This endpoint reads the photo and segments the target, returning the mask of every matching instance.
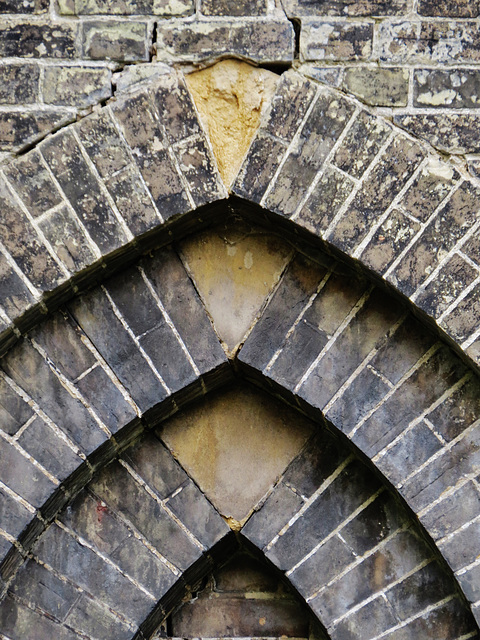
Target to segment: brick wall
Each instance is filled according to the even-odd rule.
[[[478,445],[479,290],[478,75],[480,8],[477,2],[383,1],[203,1],[128,2],[3,2],[0,21],[0,338],[2,357],[0,377],[0,538],[2,590],[0,633],[6,638],[149,638],[192,585],[232,553],[232,538],[224,521],[196,485],[150,433],[163,419],[239,375],[304,411],[321,427],[339,435],[339,465],[326,474],[327,462],[317,459],[305,478],[290,467],[273,485],[242,533],[270,558],[305,598],[331,638],[477,638],[480,613],[478,525],[480,515]],[[280,233],[293,247],[287,266],[250,325],[241,351],[223,352],[221,334],[190,268],[171,243],[223,219],[226,211],[260,225],[266,235]],[[279,73],[273,95],[261,100],[253,91],[248,108],[264,114],[232,187],[224,184],[211,131],[222,109],[205,125],[184,80],[184,73],[230,55],[249,60]],[[329,510],[329,499],[339,509],[323,531],[317,511]],[[164,458],[164,474],[149,471],[151,453]],[[233,100],[226,85],[217,88],[225,101]],[[147,449],[137,464],[127,456]],[[381,532],[370,528],[384,517]],[[387,492],[395,507],[383,505]]]

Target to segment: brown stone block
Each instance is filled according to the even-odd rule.
[[[348,67],[345,71],[342,87],[345,91],[352,93],[368,104],[374,106],[386,106],[399,107],[407,105],[408,98],[409,70],[400,68],[386,68]]]
[[[150,52],[149,33],[149,26],[144,22],[122,22],[118,21],[100,22],[90,22],[86,21],[82,23],[83,43],[83,55],[92,60],[148,61]]]
[[[201,11],[204,15],[227,16],[256,16],[265,15],[267,12],[267,0],[202,0],[201,7]]]
[[[66,67],[52,66],[45,68],[43,86],[43,99],[46,104],[69,106],[81,108],[96,104],[110,97],[112,93],[111,80],[111,70],[103,68],[91,68],[80,66],[76,67],[70,66]]]
[[[473,288],[445,318],[440,323],[450,336],[460,343],[464,341],[473,333],[478,329],[478,320],[480,312],[480,286],[478,285]],[[472,355],[478,360],[477,351],[472,344]]]
[[[480,9],[478,0],[419,0],[417,11],[421,16],[445,17],[474,18],[478,16]]]
[[[25,104],[38,102],[39,98],[39,80],[40,72],[39,67],[35,64],[21,64],[15,63],[0,66],[0,104]]]
[[[0,56],[5,57],[52,58],[73,58],[77,54],[76,45],[77,25],[73,23],[53,23],[32,21],[12,22],[0,20]]]
[[[17,107],[9,111],[0,112],[0,151],[11,151],[16,152],[29,145],[42,139],[49,133],[54,131],[63,125],[73,121],[75,116],[70,112],[54,108],[41,110],[25,111]]]
[[[443,113],[435,114],[426,114],[400,115],[394,116],[394,122],[414,135],[427,141],[439,150],[454,154],[475,153],[480,152],[480,142],[477,134],[480,126],[480,115]]]
[[[309,0],[286,0],[284,4],[287,14],[291,17],[328,16],[354,17],[361,16],[369,17],[372,16],[392,16],[405,14],[407,10],[407,0],[319,0],[315,1]]]

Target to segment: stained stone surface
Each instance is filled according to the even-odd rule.
[[[216,330],[227,351],[232,353],[248,331],[292,256],[292,247],[279,237],[266,237],[261,231],[249,228],[248,224],[241,224],[231,218],[226,224],[181,243],[180,247],[183,258],[211,317]]]
[[[313,424],[278,402],[248,387],[240,387],[223,392],[165,424],[158,432],[175,456],[225,518],[230,519],[232,527],[236,528],[238,522],[244,522],[252,510],[271,488],[290,461],[297,455],[312,432]]]

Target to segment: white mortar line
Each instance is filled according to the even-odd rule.
[[[380,640],[394,631],[398,630],[404,627],[410,623],[421,617],[423,617],[429,613],[451,601],[456,595],[452,594],[432,605],[430,605],[420,612],[403,621],[396,626],[391,628],[379,635],[371,640]],[[462,636],[462,638],[471,637],[470,635],[466,636]]]
[[[80,339],[82,343],[93,355],[104,372],[121,394],[126,402],[132,407],[137,415],[141,417],[142,413],[131,396],[118,378],[90,339],[86,334],[81,326],[80,326],[73,317],[72,319],[80,331]],[[93,366],[81,374],[77,380],[87,375],[95,367]]]
[[[447,443],[447,441],[440,435],[442,434],[437,433],[435,425],[427,418],[429,417],[424,416],[423,421],[432,433],[439,441],[444,447]]]
[[[60,428],[56,425],[40,407],[37,402],[22,389],[15,381],[2,371],[0,369],[0,376],[35,412],[54,432],[71,450],[83,460],[86,460],[86,457],[77,444]]]
[[[97,259],[102,258],[102,254],[98,246],[91,237],[89,232],[66,196],[61,186],[44,157],[40,148],[38,150],[41,163],[49,175],[50,178],[56,187],[64,202],[59,204],[60,208],[64,204],[70,211],[85,235],[89,247]]]
[[[366,368],[370,370],[372,374],[379,378],[389,389],[393,389],[395,385],[372,365],[368,364]]]
[[[135,579],[113,562],[107,555],[103,553],[87,540],[81,536],[77,534],[71,529],[58,520],[55,520],[55,525],[64,531],[80,544],[90,550],[104,561],[108,565],[115,569],[119,573],[129,580],[133,585],[148,597],[155,602],[158,601],[156,597],[144,587]]]
[[[480,426],[480,419],[476,421],[451,441],[442,449],[438,451],[430,458],[416,469],[408,476],[404,480],[397,488],[401,488],[406,482],[419,473],[430,464],[435,461],[440,457],[449,452],[454,446],[460,442],[472,432]],[[446,498],[454,493],[465,484],[476,477],[476,472],[471,472],[473,473],[463,475],[459,482],[454,486],[449,488],[442,493],[441,496],[425,507],[417,513],[417,517],[421,517]]]
[[[146,361],[154,374],[157,378],[168,395],[171,395],[171,391],[163,379],[161,375],[154,366],[153,362],[146,352],[140,344],[133,331],[128,324],[104,285],[100,285],[102,290],[111,304],[114,313],[130,337],[137,347],[139,351]]]
[[[31,513],[34,514],[36,513],[36,508],[31,505],[28,501],[23,498],[13,490],[10,487],[0,480],[0,488],[7,494],[16,502],[20,504]],[[18,542],[16,538],[15,537],[15,542]]]
[[[317,88],[316,92],[303,118],[285,152],[277,168],[260,201],[260,206],[265,208],[265,203],[275,185],[279,175],[282,170],[284,165],[301,136],[304,126],[317,103],[320,97],[321,92],[319,88]]]
[[[103,181],[96,167],[90,158],[81,141],[81,140],[74,126],[70,130],[77,144],[82,157],[88,168],[89,168],[98,184],[100,191],[107,201],[111,209],[126,237],[129,242],[136,238],[129,228],[126,221],[121,214],[114,200]]]
[[[350,311],[341,323],[327,343],[308,368],[294,388],[294,392],[298,393],[301,387],[308,378],[313,370],[315,369],[320,361],[329,350],[338,338],[348,326],[350,322],[357,314],[368,300],[374,288],[373,286],[370,286]]]
[[[68,208],[68,204],[63,201],[39,215],[36,216],[35,219],[38,225],[39,225],[46,220],[50,219],[52,216],[60,211],[64,208]]]
[[[161,300],[142,267],[138,267],[141,275],[147,287],[161,312],[165,321],[174,334],[194,372],[199,378],[200,372],[197,366],[189,352],[183,340],[166,310]]]
[[[195,546],[205,552],[205,547],[177,516],[171,510],[166,503],[166,500],[162,500],[157,494],[149,485],[125,460],[122,459],[118,461],[127,471],[136,482],[139,485],[144,489],[151,498],[160,505],[167,515],[168,517],[172,519],[187,536]]]
[[[310,596],[306,597],[306,602],[309,603],[349,573],[367,559],[385,546],[398,535],[408,529],[408,525],[404,525],[388,535],[385,538],[372,548],[367,551],[364,555],[360,556],[346,567],[338,574],[331,579],[328,583],[323,585]]]
[[[10,253],[6,248],[0,240],[0,251],[2,254],[6,261],[22,282],[35,300],[39,302],[42,294],[40,290],[36,288],[34,284],[29,280],[16,263],[15,260]],[[46,310],[46,306],[42,301],[40,303],[43,309]]]
[[[136,528],[134,524],[124,513],[120,511],[114,506],[106,503],[102,497],[96,493],[94,489],[88,488],[88,492],[98,501],[100,501],[103,506],[107,506],[116,519],[120,520],[139,542],[163,564],[170,571],[178,578],[182,573],[175,565],[159,552],[147,538]]]
[[[410,251],[417,241],[423,234],[427,226],[434,220],[435,220],[441,210],[445,207],[456,192],[465,181],[466,180],[461,177],[441,202],[440,202],[427,220],[421,224],[419,231],[413,236],[408,244],[404,248],[388,268],[382,276],[385,280],[396,268],[403,259]]]
[[[310,552],[295,565],[284,574],[288,577],[301,566],[333,537],[337,536],[341,537],[340,533],[343,529],[346,526],[371,504],[380,494],[384,492],[384,487],[382,487],[352,512],[350,513],[348,517],[315,546]],[[341,539],[347,547],[350,548],[344,539]]]
[[[116,119],[110,105],[107,105],[106,110],[113,125],[123,144],[125,151],[126,151],[131,163],[131,168],[136,172],[136,177],[143,186],[157,217],[161,223],[164,223],[164,219],[157,207],[149,188],[146,183],[130,147],[127,142],[120,124]],[[125,168],[127,167],[122,167],[122,172]]]
[[[393,131],[387,136],[386,140],[382,145],[370,164],[364,172],[361,179],[358,181],[357,185],[351,192],[340,209],[338,211],[323,234],[323,237],[326,241],[332,234],[339,221],[341,220],[355,198],[361,190],[371,174],[383,158],[386,150],[395,139],[395,135]]]
[[[331,399],[322,410],[322,414],[326,415],[330,409],[349,387],[356,378],[361,374],[363,370],[367,368],[370,362],[391,337],[397,331],[407,318],[410,313],[406,312],[394,324],[386,333],[381,340],[377,341],[375,346],[365,357],[343,384],[340,387]],[[391,389],[393,385],[390,382],[388,386]],[[375,374],[381,379],[379,373]],[[369,369],[373,371],[373,367]]]
[[[97,362],[91,366],[84,371],[72,381],[74,383],[72,384],[77,384],[79,382],[90,373],[100,366],[101,365]]]
[[[35,421],[38,416],[34,413],[33,414],[16,432],[13,436],[11,436],[13,440],[17,441],[28,427]]]
[[[454,385],[448,389],[427,408],[413,419],[402,432],[372,458],[372,462],[376,463],[406,435],[430,413],[436,409],[441,404],[458,390],[465,385],[468,381],[472,379],[473,375],[470,371]]]
[[[462,302],[464,298],[468,296],[473,289],[480,283],[480,273],[461,293],[446,309],[439,317],[436,321],[438,325],[452,312],[453,312],[458,305]]]
[[[312,305],[319,294],[325,286],[332,274],[333,270],[337,263],[333,264],[321,280],[314,293],[309,298],[306,304],[297,317],[285,335],[280,346],[273,355],[264,370],[264,373],[270,371],[276,361],[284,348],[285,344],[296,328],[307,311]]]
[[[369,226],[369,231],[365,237],[355,250],[352,255],[355,258],[360,258],[364,250],[365,250],[375,234],[393,210],[397,208],[399,203],[405,194],[417,178],[420,173],[428,162],[428,158],[425,158],[417,167],[411,176],[400,191],[395,197],[387,208],[376,221]]]
[[[347,435],[350,440],[359,429],[402,385],[410,377],[444,345],[438,341],[410,368],[373,408],[368,412],[362,418]]]
[[[98,425],[101,431],[103,431],[109,439],[113,436],[110,430],[103,422],[80,391],[56,366],[46,351],[36,342],[34,338],[29,338],[32,345],[45,361],[47,365],[54,375],[59,381],[64,388],[66,388],[70,395],[80,402]]]
[[[265,547],[265,551],[270,550],[278,540],[305,512],[317,499],[335,480],[354,459],[354,455],[350,455],[342,462],[328,478],[326,478],[318,488],[302,506],[299,510],[284,526]]]
[[[26,450],[22,448],[20,444],[16,441],[8,434],[0,430],[0,437],[4,440],[23,457],[27,459],[30,463],[44,475],[57,487],[60,485],[60,480],[51,473],[39,462],[30,454]]]
[[[28,210],[2,170],[0,174],[4,181],[13,198],[31,225],[37,235],[39,240],[46,248],[48,252],[56,263],[65,277],[69,278],[72,274],[70,272],[59,258],[50,242],[46,237],[34,218]]]
[[[328,168],[336,169],[335,165],[330,164],[337,151],[352,127],[356,123],[358,115],[363,111],[360,107],[356,106],[354,111],[337,140],[330,151],[325,158],[320,169],[317,172],[310,185],[307,189],[296,210],[290,218],[293,222],[298,217],[303,207],[313,192]],[[348,177],[353,184],[358,184],[360,181],[354,178],[342,170],[341,174]]]

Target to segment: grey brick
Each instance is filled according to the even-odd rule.
[[[94,21],[86,21],[82,23],[83,33],[83,53],[85,57],[95,60],[113,60],[129,62],[138,61],[149,61],[149,28],[146,22]]]
[[[302,60],[330,60],[334,61],[367,60],[371,57],[372,51],[373,29],[373,23],[365,22],[352,22],[340,21],[330,22],[323,19],[305,18],[302,22],[302,28],[300,38],[300,52]]]

